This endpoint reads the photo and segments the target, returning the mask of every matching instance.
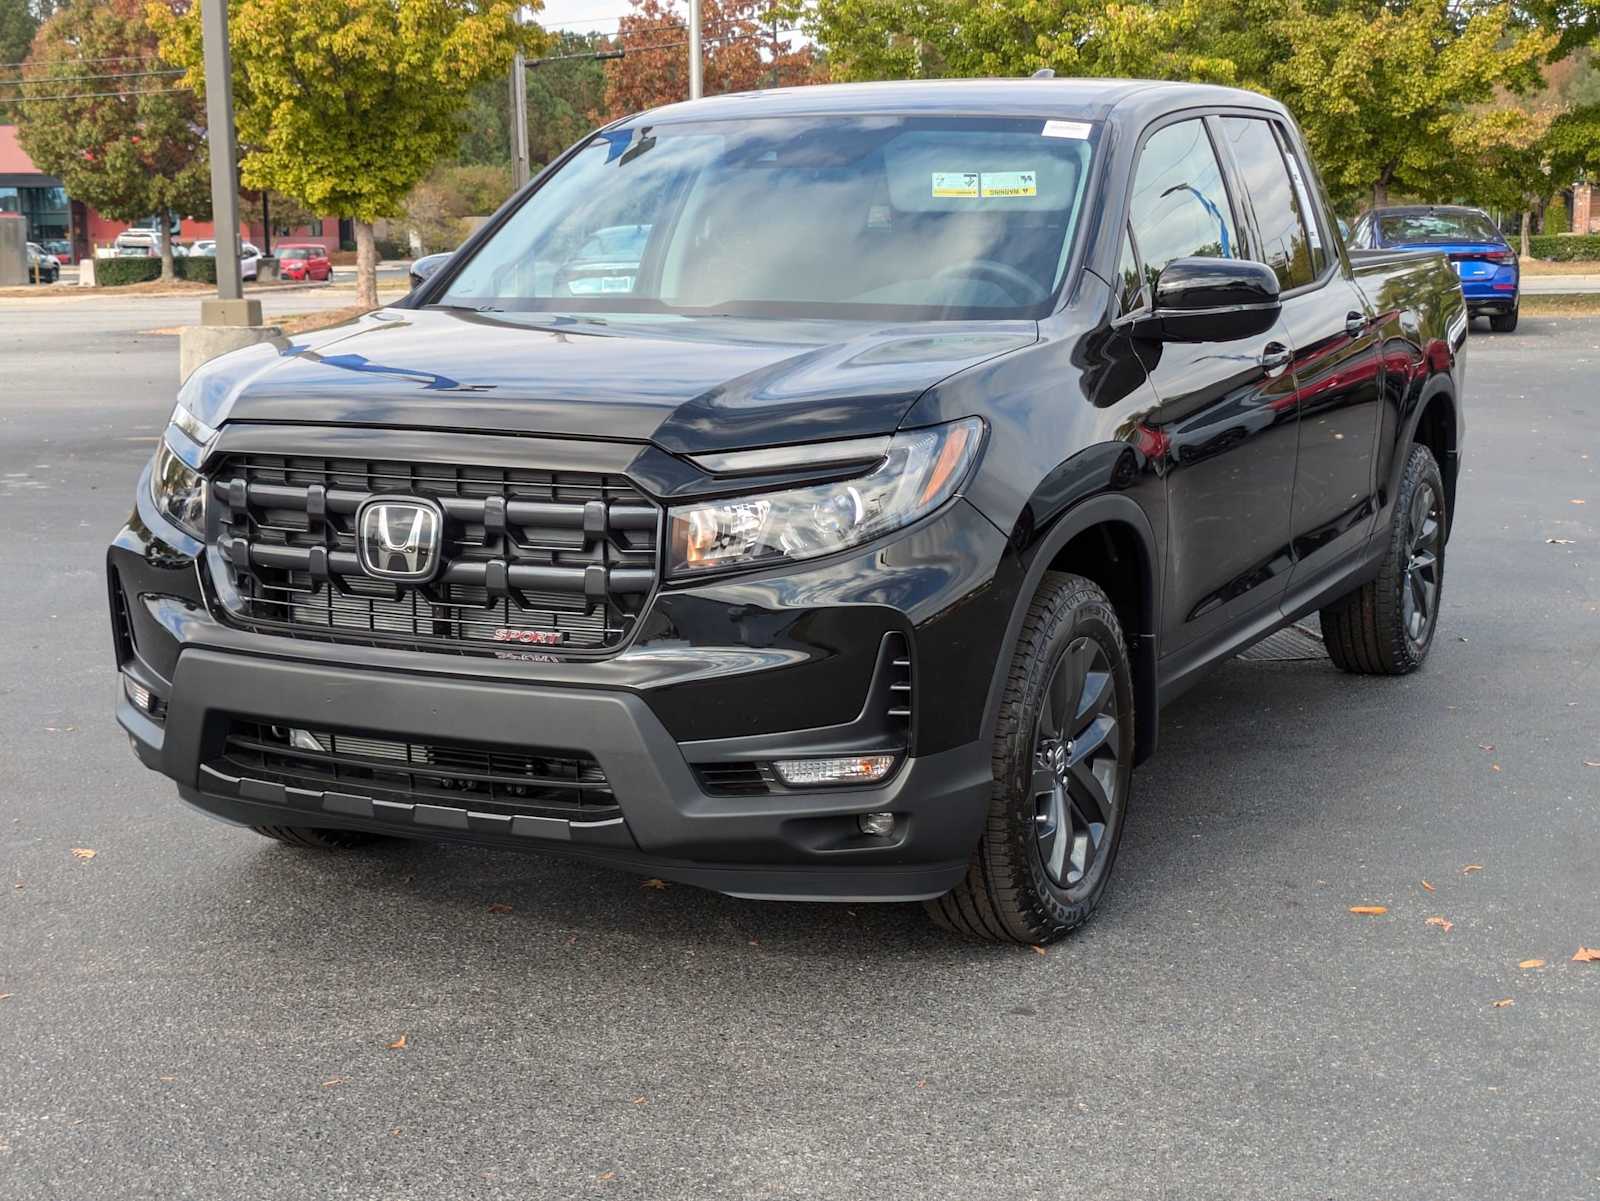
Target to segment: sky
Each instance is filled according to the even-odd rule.
[[[618,28],[620,18],[631,13],[632,7],[628,0],[544,0],[543,9],[534,15],[534,20],[546,29],[568,28],[577,32],[614,33]],[[685,14],[689,11],[683,0],[673,0],[671,7]],[[804,40],[798,33],[785,36],[784,41],[791,44]]]

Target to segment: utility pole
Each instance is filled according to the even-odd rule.
[[[528,139],[526,88],[526,60],[519,50],[514,56],[511,68],[510,85],[511,134],[514,182],[515,188],[519,190],[529,181],[530,171]]]
[[[689,0],[689,99],[693,100],[701,98],[703,91],[702,66],[702,21],[701,0]]]
[[[201,0],[203,45],[213,214],[216,239],[216,265],[218,300],[202,302],[202,325],[260,325],[260,301],[243,299],[240,254],[237,153],[233,112],[230,50],[227,25],[227,0]]]

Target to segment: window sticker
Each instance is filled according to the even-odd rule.
[[[983,172],[981,178],[981,196],[986,197],[1037,197],[1037,179],[1036,170],[1008,172]]]
[[[1088,123],[1072,121],[1056,120],[1047,120],[1042,128],[1042,136],[1047,137],[1086,140],[1090,135],[1091,127]]]
[[[979,185],[980,175],[976,172],[933,172],[932,177],[932,197],[937,198],[977,198],[980,194]]]

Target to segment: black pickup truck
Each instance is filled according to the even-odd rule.
[[[1084,922],[1104,894],[1129,810],[1132,769],[1156,750],[1159,709],[1210,666],[1317,610],[1330,658],[1348,672],[1401,675],[1422,664],[1434,635],[1461,450],[1466,313],[1459,282],[1442,255],[1348,253],[1294,122],[1279,104],[1245,91],[1163,83],[1036,79],[821,87],[722,97],[643,113],[601,129],[558,159],[403,301],[333,330],[268,342],[209,362],[189,379],[108,560],[122,723],[139,757],[200,809],[289,844],[339,850],[384,834],[564,853],[743,896],[819,900],[925,900],[935,919],[971,935],[1042,943]]]

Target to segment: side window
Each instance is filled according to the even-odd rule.
[[[1135,173],[1129,220],[1143,260],[1147,278],[1151,286],[1168,263],[1181,257],[1238,257],[1240,249],[1222,173],[1203,121],[1194,118],[1159,129],[1145,142]]]
[[[1274,123],[1274,129],[1289,170],[1298,203],[1308,231],[1313,266],[1318,277],[1325,271],[1330,259],[1330,250],[1324,243],[1321,231],[1327,220],[1326,215],[1321,213],[1308,184],[1304,168],[1285,130],[1281,125]]]
[[[1309,284],[1319,274],[1302,208],[1270,124],[1264,119],[1225,117],[1219,122],[1239,169],[1242,184],[1250,199],[1260,231],[1264,261],[1275,270],[1283,291]]]
[[[1118,270],[1119,315],[1135,312],[1146,306],[1145,282],[1139,270],[1138,261],[1129,231],[1125,230]]]

